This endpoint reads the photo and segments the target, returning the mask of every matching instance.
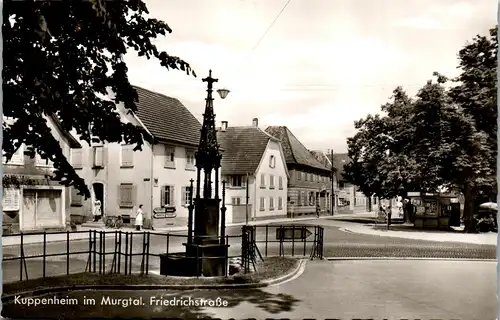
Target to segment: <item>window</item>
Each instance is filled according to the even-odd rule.
[[[71,206],[82,206],[83,200],[83,195],[79,195],[79,190],[73,187],[71,187]]]
[[[309,195],[309,204],[310,206],[314,205],[314,192],[310,192]]]
[[[260,197],[260,211],[264,211],[265,209],[265,201],[264,197]]]
[[[53,164],[51,160],[47,159],[43,159],[38,153],[35,156],[35,166],[40,167],[52,167]]]
[[[20,208],[20,189],[12,188],[4,188],[3,191],[3,200],[2,198],[3,206],[3,211],[18,211]]]
[[[301,199],[302,197],[302,201],[301,205],[305,205],[304,206],[307,204],[307,200],[306,193],[305,191],[300,192],[302,193]]]
[[[313,182],[314,180],[313,179],[313,175],[311,172],[309,175],[310,180],[309,181]]]
[[[174,187],[172,186],[163,186],[161,189],[161,206],[164,207],[171,206],[175,206],[174,197]]]
[[[190,188],[192,187],[188,186],[184,186],[186,187],[182,187],[182,197],[181,201],[183,206],[188,206],[190,202],[191,191]],[[194,187],[193,188],[194,190]]]
[[[132,208],[134,205],[134,187],[132,183],[122,183],[120,186],[120,194],[119,192],[120,198],[120,207],[128,208]]]
[[[190,150],[187,150],[186,153],[186,166],[185,168],[189,170],[190,169],[194,169],[195,167],[195,152]]]
[[[299,191],[298,192],[298,196],[297,205],[300,206],[302,205],[302,200],[301,193],[303,192]]]
[[[242,180],[243,180],[241,175],[232,175],[234,176],[230,176],[231,186],[236,187],[242,187]]]
[[[269,199],[269,210],[274,210],[274,199],[275,198],[271,197]]]
[[[308,181],[308,173],[304,173],[304,181]]]
[[[97,146],[93,147],[93,167],[96,168],[103,168],[104,166],[104,150],[103,146]]]
[[[278,197],[278,210],[282,210],[283,208],[283,201],[282,197]]]
[[[132,145],[122,145],[121,148],[121,167],[133,167],[134,165],[134,152],[133,150],[134,146]]]
[[[261,174],[261,181],[260,186],[261,188],[265,188],[266,187],[265,178],[265,174]]]
[[[297,179],[300,180],[302,179],[302,172],[298,171],[296,171],[297,173]]]
[[[13,155],[8,163],[7,164],[6,159],[7,158],[3,157],[3,164],[16,165],[24,165],[24,145],[21,145],[18,149]]]
[[[270,175],[270,189],[274,189],[275,188],[274,179],[274,175]]]
[[[74,169],[81,169],[83,166],[83,153],[81,148],[77,148],[79,149],[72,149],[70,150],[71,164]]]
[[[269,159],[269,164],[270,168],[275,168],[276,163],[276,159],[274,155],[271,155]]]
[[[165,167],[170,168],[175,168],[175,147],[169,146],[165,146]]]
[[[241,197],[232,197],[232,205],[241,205]]]
[[[282,190],[283,190],[283,177],[280,176],[279,179],[279,189]]]

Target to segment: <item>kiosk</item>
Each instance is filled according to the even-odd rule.
[[[415,209],[414,225],[418,228],[441,229],[447,229],[452,226],[460,226],[460,204],[457,195],[449,193],[432,193],[408,192],[408,196]]]

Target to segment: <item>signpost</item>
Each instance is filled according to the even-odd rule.
[[[308,227],[302,226],[299,227],[296,226],[292,227],[280,227],[276,229],[276,239],[281,241],[282,240],[305,240],[308,236],[312,234],[313,233],[306,228]]]
[[[171,218],[175,218],[176,216],[176,208],[174,207],[158,207],[153,209],[153,218],[158,219]]]

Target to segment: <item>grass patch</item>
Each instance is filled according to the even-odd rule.
[[[247,283],[257,283],[285,275],[293,271],[299,265],[299,260],[286,257],[268,257],[263,262],[259,262],[256,266],[256,272],[245,274],[238,274],[226,277],[214,278],[187,278],[169,277],[151,274],[147,275],[134,275],[112,274],[100,275],[95,273],[80,273],[68,275],[26,280],[3,284],[3,291],[4,295],[10,295],[22,292],[53,287],[68,287],[80,285],[199,285],[222,284]]]

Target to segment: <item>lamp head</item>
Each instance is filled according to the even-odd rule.
[[[225,89],[218,89],[217,91],[219,95],[222,98],[220,99],[225,99],[228,94],[230,91],[230,90],[223,88]]]

